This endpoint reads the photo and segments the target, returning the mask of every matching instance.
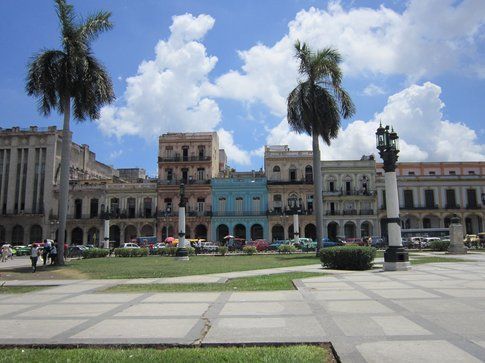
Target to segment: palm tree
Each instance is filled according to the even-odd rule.
[[[323,232],[323,196],[319,141],[320,136],[326,144],[330,145],[331,140],[337,137],[340,126],[341,118],[350,118],[355,112],[355,107],[349,95],[341,86],[342,74],[340,67],[341,57],[337,50],[330,48],[326,48],[315,53],[304,43],[297,41],[295,45],[296,55],[300,63],[298,72],[307,79],[299,82],[298,86],[289,94],[287,102],[287,119],[291,128],[298,133],[306,133],[312,137],[314,187],[317,233],[317,252],[322,242]]]
[[[55,0],[57,13],[61,27],[62,50],[44,50],[33,57],[28,67],[26,90],[28,94],[38,98],[39,112],[45,116],[49,115],[52,110],[57,110],[64,117],[62,135],[59,210],[58,251],[58,265],[64,265],[64,250],[68,197],[70,155],[71,147],[70,117],[71,113],[71,100],[74,119],[83,122],[86,118],[95,119],[99,118],[100,108],[104,105],[112,102],[115,98],[110,77],[102,65],[92,54],[90,43],[102,32],[108,30],[113,26],[110,20],[111,12],[99,12],[88,17],[83,21],[78,22],[72,5],[67,4],[65,0]]]

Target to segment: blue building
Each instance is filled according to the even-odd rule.
[[[248,240],[264,239],[269,240],[269,231],[267,214],[268,206],[268,199],[267,182],[263,172],[242,172],[238,173],[233,173],[230,178],[215,178],[211,180],[212,196],[212,207],[211,236],[214,236],[216,241],[223,241],[225,236],[230,235]]]

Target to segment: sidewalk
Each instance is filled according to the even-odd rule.
[[[178,344],[253,342],[332,342],[343,362],[477,362],[485,360],[485,264],[482,255],[473,257],[480,262],[427,264],[417,266],[407,272],[383,272],[379,270],[360,272],[332,272],[331,276],[317,277],[296,281],[298,290],[267,292],[179,293],[97,293],[98,289],[119,283],[132,283],[127,280],[59,280],[61,285],[33,293],[18,295],[0,295],[0,344]],[[319,268],[315,265],[222,274],[208,275],[203,278],[218,279],[245,275]]]

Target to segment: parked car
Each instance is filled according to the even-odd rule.
[[[269,243],[262,239],[257,239],[259,240],[252,241],[248,241],[246,244],[246,246],[255,246],[256,248],[259,252],[268,250],[270,245],[269,244]]]
[[[371,239],[371,246],[377,248],[381,248],[385,247],[385,243],[383,238],[379,236],[372,236]]]
[[[29,255],[30,253],[31,247],[23,245],[19,245],[17,246],[13,246],[13,250],[14,248],[16,252],[14,253],[18,256]]]
[[[479,235],[471,234],[466,234],[463,241],[466,246],[470,248],[474,247],[477,248],[479,247],[480,240],[478,236]]]
[[[346,238],[345,242],[346,242],[347,245],[356,245],[361,246],[365,245],[365,244],[362,238]]]
[[[122,247],[123,248],[141,248],[135,243],[124,243]]]
[[[289,244],[289,241],[285,240],[277,240],[275,241],[269,245],[268,249],[271,250],[278,250],[279,246],[280,246],[284,244]]]
[[[317,242],[312,240],[308,241],[304,242],[306,243],[302,243],[301,248],[303,252],[314,251],[316,250],[317,246]]]

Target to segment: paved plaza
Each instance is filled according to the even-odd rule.
[[[181,344],[261,342],[331,342],[343,362],[477,362],[485,361],[485,255],[476,254],[465,257],[475,261],[464,263],[442,263],[418,265],[405,272],[383,272],[379,270],[360,272],[333,272],[329,275],[294,281],[298,290],[267,292],[152,293],[103,293],[99,291],[109,286],[127,283],[164,283],[169,279],[115,280],[71,280],[55,281],[58,285],[34,293],[10,295],[0,295],[0,344],[156,344],[160,343]],[[192,278],[198,282],[221,282],[231,277],[299,270],[322,270],[317,266],[301,266],[291,268],[210,275]],[[40,283],[40,281],[6,281],[7,285],[27,285]],[[191,277],[185,277],[181,281],[190,282]]]

